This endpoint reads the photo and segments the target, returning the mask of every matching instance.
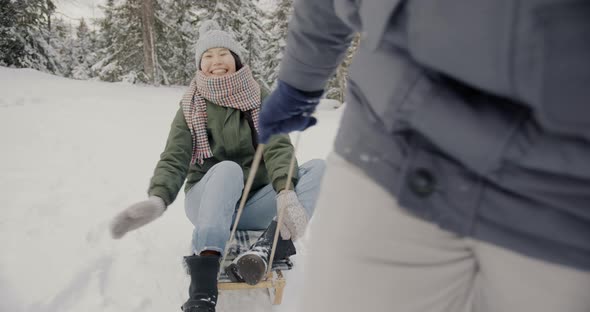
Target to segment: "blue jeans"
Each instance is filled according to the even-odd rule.
[[[198,254],[206,249],[223,253],[231,231],[237,212],[244,185],[243,171],[237,163],[229,161],[223,161],[212,167],[199,182],[190,189],[185,197],[185,213],[195,227],[192,242],[194,253]],[[275,197],[276,193],[271,183],[259,190],[247,201],[238,224],[238,230],[265,230],[277,213]],[[324,160],[314,159],[299,167],[299,180],[295,188],[298,198],[310,218],[313,214],[315,203],[318,196],[320,183],[325,169]]]

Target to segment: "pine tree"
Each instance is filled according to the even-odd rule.
[[[115,18],[113,27],[115,34],[113,45],[115,49],[115,53],[114,58],[116,62],[121,68],[122,74],[118,79],[132,83],[139,82],[146,82],[150,79],[144,72],[143,46],[142,29],[140,15],[140,0],[125,0],[120,5],[115,8]]]
[[[143,20],[152,18],[142,15],[142,0],[122,0],[118,2],[108,0],[106,6],[102,7],[105,13],[98,23],[100,29],[98,39],[98,61],[92,68],[100,79],[110,81],[148,82],[158,84],[188,84],[194,73],[194,61],[192,56],[194,38],[197,30],[194,26],[196,19],[195,8],[197,3],[189,0],[171,1],[159,1],[152,0],[153,20],[150,24],[150,40],[153,39],[153,44],[146,40],[146,35]],[[146,50],[150,52],[151,58],[146,64]],[[152,46],[148,49],[144,49],[146,43]],[[150,64],[154,67],[152,71]]]
[[[107,4],[104,8],[105,12],[105,17],[99,21],[99,25],[103,34],[100,39],[100,59],[92,68],[102,80],[110,81],[145,82],[149,80],[147,75],[144,74],[142,29],[140,15],[140,7],[141,3],[137,0],[124,0],[119,4],[115,4],[114,0],[108,0]]]
[[[269,22],[266,25],[267,32],[269,35],[269,40],[266,49],[267,53],[263,62],[263,70],[266,83],[269,89],[276,84],[276,81],[278,77],[279,68],[283,55],[283,51],[286,45],[286,38],[288,30],[287,25],[292,13],[292,0],[281,0],[276,7]]]
[[[16,10],[12,0],[0,0],[0,65],[18,65],[20,59],[22,59],[24,54],[24,42],[17,38],[16,29],[17,19]]]
[[[111,82],[118,81],[121,75],[122,69],[115,58],[116,52],[114,44],[116,38],[115,19],[115,0],[107,0],[106,5],[98,7],[104,11],[104,17],[98,20],[97,22],[99,29],[96,46],[97,48],[97,62],[92,65],[91,70],[94,76],[102,80]]]
[[[215,9],[215,13],[213,17],[219,24],[222,30],[230,32],[233,36],[240,44],[243,49],[242,54],[245,58],[242,62],[249,65],[252,69],[254,78],[266,87],[266,78],[262,75],[268,39],[263,24],[259,21],[265,16],[263,11],[251,1],[228,0],[226,1],[218,1]]]
[[[51,17],[55,10],[55,6],[51,0],[16,0],[7,5],[7,1],[2,8],[2,23],[8,27],[2,27],[2,32],[7,34],[7,38],[0,41],[2,45],[8,46],[8,53],[2,53],[2,62],[9,65],[32,68],[51,73],[62,75],[62,66],[59,55],[50,42],[51,38],[50,34],[51,30]]]
[[[89,79],[92,75],[91,66],[96,60],[96,55],[93,37],[94,33],[89,29],[84,19],[81,19],[76,30],[76,37],[73,46],[73,50],[72,54],[73,58],[73,62],[71,72],[71,78],[84,80]]]
[[[51,45],[58,55],[62,70],[62,74],[66,77],[71,77],[72,69],[75,62],[74,55],[74,48],[76,40],[73,36],[72,25],[70,22],[66,22],[62,19],[59,18],[52,20],[52,27],[49,35]]]
[[[162,9],[157,16],[158,21],[161,23],[163,36],[158,42],[158,50],[161,51],[159,64],[163,73],[168,77],[170,84],[188,85],[193,77],[196,69],[194,54],[194,45],[195,41],[198,36],[198,30],[196,26],[199,20],[197,13],[199,11],[194,1],[188,0],[178,0],[180,1],[163,2]]]

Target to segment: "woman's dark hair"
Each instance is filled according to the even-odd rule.
[[[243,66],[243,65],[240,59],[237,54],[236,55],[233,51],[229,50],[235,61],[235,65],[236,71],[239,71]],[[201,66],[200,61],[198,65],[198,70],[201,70]]]
[[[234,58],[235,62],[235,66],[237,72],[238,71],[243,67],[243,65],[240,59],[237,54],[230,50],[230,52]]]

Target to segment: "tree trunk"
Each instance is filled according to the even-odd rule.
[[[150,81],[153,85],[157,84],[156,69],[156,62],[154,26],[154,22],[155,18],[154,15],[153,0],[142,0],[142,8],[141,13],[143,41],[144,61],[144,69],[145,73],[148,77],[148,81]]]

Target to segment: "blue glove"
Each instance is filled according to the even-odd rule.
[[[301,131],[317,123],[317,119],[311,116],[319,102],[323,91],[306,92],[297,89],[279,80],[277,89],[270,94],[265,100],[260,113],[259,126],[259,142],[266,144],[273,135],[281,133],[288,133],[292,131]]]

